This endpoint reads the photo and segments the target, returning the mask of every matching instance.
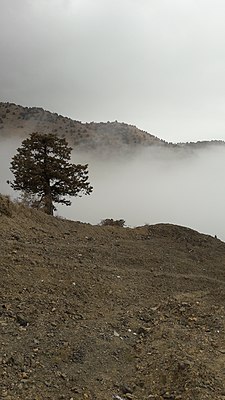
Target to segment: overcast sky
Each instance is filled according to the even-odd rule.
[[[111,121],[116,120],[131,123],[168,141],[188,141],[208,139],[225,139],[225,0],[0,0],[0,50],[1,60],[0,75],[1,101],[8,101],[27,106],[38,106],[83,121]]]

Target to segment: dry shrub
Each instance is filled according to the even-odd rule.
[[[103,226],[115,226],[124,227],[125,223],[125,220],[122,219],[118,220],[109,219],[105,219],[101,221],[100,225]]]
[[[0,216],[4,215],[10,217],[12,216],[12,204],[10,200],[9,196],[5,196],[0,194]]]

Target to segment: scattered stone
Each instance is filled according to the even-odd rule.
[[[18,322],[20,326],[23,327],[27,327],[29,323],[28,320],[25,319],[22,315],[18,314],[17,313],[16,318],[17,324]]]
[[[134,399],[134,395],[130,393],[126,393],[125,395],[127,399],[132,400]]]
[[[122,386],[121,384],[120,389],[123,394],[132,394],[133,392],[133,388],[132,388],[129,386],[125,384],[123,385]]]
[[[138,328],[137,333],[139,335],[145,336],[149,334],[151,332],[152,328],[146,327],[141,326],[141,327]]]

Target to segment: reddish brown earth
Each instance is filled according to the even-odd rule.
[[[8,203],[6,198],[0,197],[0,265],[1,287],[0,329],[0,398],[11,400],[79,399],[102,400],[114,399],[147,400],[179,399],[188,400],[225,399],[225,244],[219,240],[180,226],[163,224],[132,229],[113,226],[94,226],[55,218],[17,204]]]

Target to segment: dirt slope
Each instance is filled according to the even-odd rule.
[[[82,399],[138,399],[142,400],[179,399],[188,400],[225,399],[225,244],[217,239],[183,227],[163,224],[132,229],[128,228],[93,226],[47,216],[43,213],[10,203],[1,196],[0,201],[0,266],[1,288],[0,341],[1,350],[0,359],[1,370],[0,398],[9,400]]]

